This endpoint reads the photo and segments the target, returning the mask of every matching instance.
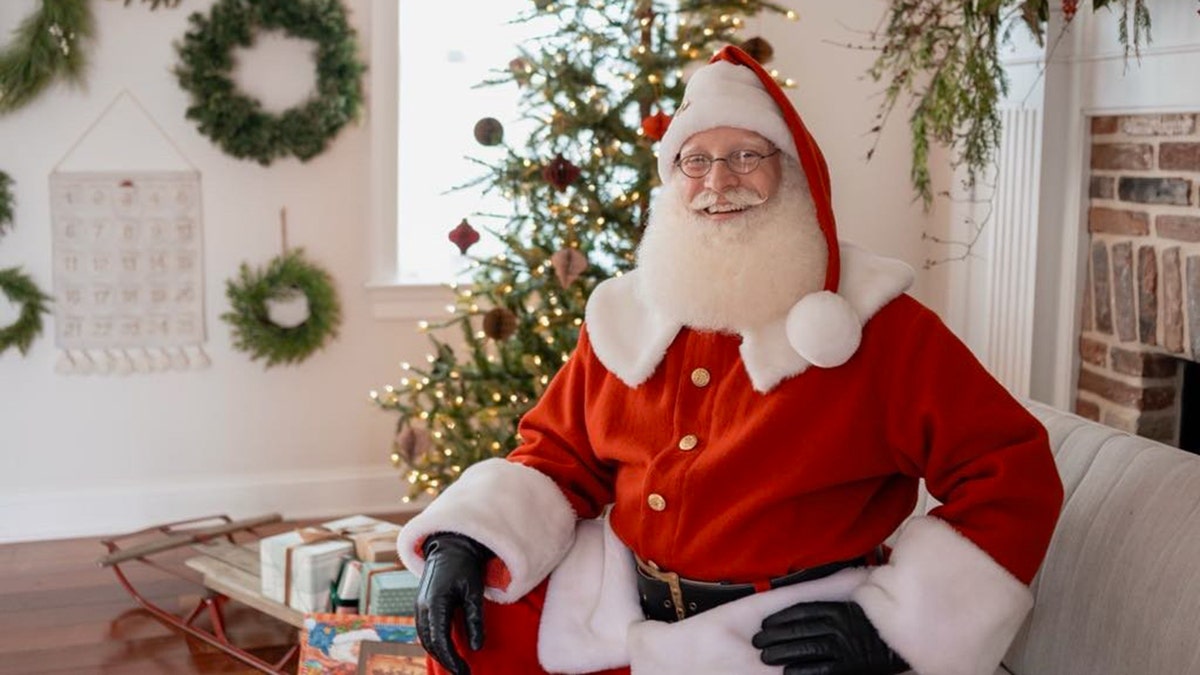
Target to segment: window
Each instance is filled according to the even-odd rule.
[[[451,189],[486,174],[486,169],[470,158],[489,162],[503,157],[504,144],[486,148],[475,139],[474,128],[479,120],[489,116],[502,122],[506,143],[520,144],[523,132],[519,119],[517,86],[511,83],[500,86],[477,87],[482,81],[502,76],[509,62],[517,56],[516,45],[535,35],[536,22],[513,24],[512,20],[533,8],[529,0],[442,0],[438,2],[400,2],[396,15],[399,51],[397,68],[395,205],[396,219],[394,282],[402,284],[436,284],[457,280],[468,261],[446,237],[465,216],[484,238],[469,251],[474,257],[499,251],[499,244],[486,230],[504,226],[504,220],[474,214],[510,214],[511,206],[498,194],[483,195],[482,185],[455,191]]]

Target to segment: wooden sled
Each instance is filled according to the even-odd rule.
[[[261,592],[258,543],[261,536],[254,529],[283,521],[278,513],[236,521],[224,515],[168,523],[101,541],[110,553],[97,560],[99,566],[112,568],[121,584],[141,607],[167,626],[203,642],[246,665],[262,672],[282,675],[294,671],[284,670],[296,657],[300,645],[294,644],[278,662],[269,663],[232,643],[226,632],[223,605],[231,599],[299,628],[303,626],[304,614],[263,596]],[[185,616],[166,610],[148,599],[133,586],[121,566],[134,563],[145,564],[204,588],[202,597],[193,610]],[[151,556],[186,546],[194,549],[200,554],[184,561],[185,570],[159,564]],[[211,628],[200,626],[197,619],[207,614]],[[131,540],[144,540],[139,543],[124,545]],[[238,542],[237,537],[250,540]]]

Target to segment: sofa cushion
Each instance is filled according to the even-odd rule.
[[[1046,558],[1034,584],[1035,606],[1004,661],[1013,675],[1111,675],[1200,672],[1200,643],[1194,624],[1200,613],[1200,457],[1030,402],[1029,408],[1046,425],[1065,490],[1065,503]]]

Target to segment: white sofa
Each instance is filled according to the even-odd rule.
[[[1034,582],[1035,606],[1004,660],[1002,671],[1016,675],[1180,675],[1200,673],[1200,457],[1035,403],[1026,404],[1046,426],[1065,490],[1063,511],[1043,566]]]

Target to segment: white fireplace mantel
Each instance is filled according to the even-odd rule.
[[[1077,372],[1081,289],[1086,269],[1086,211],[1089,157],[1088,118],[1100,115],[1200,112],[1200,23],[1196,3],[1189,0],[1148,0],[1153,22],[1152,43],[1142,48],[1140,58],[1125,58],[1117,38],[1119,10],[1094,14],[1085,3],[1061,40],[1054,44],[1064,22],[1060,12],[1052,13],[1046,49],[1030,41],[1013,45],[1004,62],[1010,79],[1009,95],[1003,103],[1006,139],[998,151],[992,218],[978,262],[966,274],[969,297],[965,318],[968,341],[985,363],[1013,392],[1068,410],[1072,408]],[[1048,66],[1044,55],[1052,45]]]

